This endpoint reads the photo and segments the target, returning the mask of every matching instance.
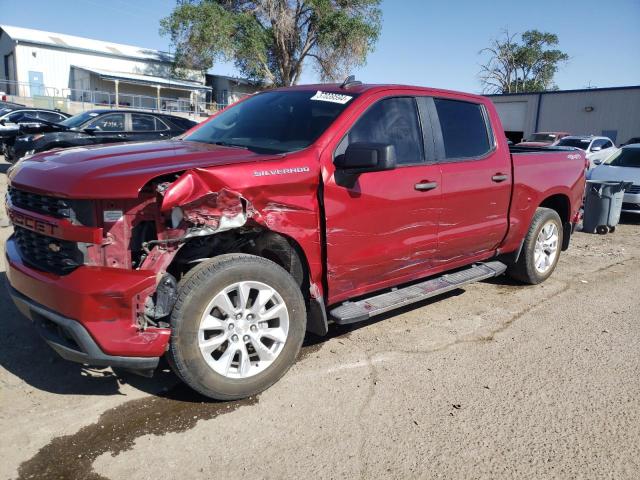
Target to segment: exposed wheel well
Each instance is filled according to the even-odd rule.
[[[176,278],[180,278],[195,265],[205,259],[228,253],[246,253],[269,259],[281,266],[291,274],[301,288],[308,287],[309,279],[309,270],[307,261],[301,248],[294,240],[272,231],[260,229],[238,229],[203,237],[197,237],[192,239],[181,248],[169,268]]]
[[[204,237],[194,238],[182,247],[174,259],[168,270],[175,278],[179,279],[200,262],[218,255],[230,253],[245,253],[269,259],[282,267],[290,273],[299,286],[307,304],[308,310],[308,317],[307,330],[314,334],[323,335],[327,333],[327,320],[322,298],[313,299],[310,293],[310,279],[308,262],[301,247],[295,240],[275,232],[258,228],[232,230]]]
[[[545,199],[540,205],[540,207],[552,209],[558,213],[562,222],[564,232],[562,250],[566,250],[569,245],[572,227],[570,221],[570,212],[571,210],[569,197],[563,194],[556,194]]]

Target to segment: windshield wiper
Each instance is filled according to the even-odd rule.
[[[214,144],[216,145],[235,148],[249,149],[249,147],[245,145],[232,143],[223,141],[215,141]]]

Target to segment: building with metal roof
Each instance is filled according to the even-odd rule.
[[[204,74],[196,71],[185,71],[183,78],[176,78],[172,70],[173,55],[157,50],[57,33],[12,26],[0,25],[0,66],[4,81],[0,78],[0,89],[16,97],[53,97],[74,101],[145,108],[158,108],[179,110],[181,106],[193,107],[204,101],[205,94],[212,89],[205,84]]]
[[[508,138],[516,143],[536,132],[569,132],[575,135],[599,135],[609,137],[616,145],[626,142],[630,138],[640,136],[640,85],[632,86],[551,91],[488,95],[495,105]]]

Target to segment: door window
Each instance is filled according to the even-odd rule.
[[[602,149],[606,148],[604,145],[606,144],[606,140],[602,139],[598,139],[594,140],[590,148],[591,151],[595,150],[593,149],[599,147]]]
[[[87,128],[93,128],[98,131],[109,132],[120,132],[125,130],[125,116],[122,112],[118,114],[110,114],[101,116],[89,124]]]
[[[131,116],[132,120],[132,129],[134,132],[145,131],[153,131],[157,130],[155,121],[155,117],[149,115],[137,114],[133,113]]]
[[[27,117],[27,112],[20,111],[18,112],[14,112],[10,114],[5,117],[6,122],[11,123],[17,123]],[[32,116],[36,116],[33,113]]]
[[[54,112],[43,111],[39,111],[37,114],[37,118],[47,121],[52,122],[58,122],[63,121],[66,117]]]
[[[349,132],[336,151],[336,155],[343,154],[349,144],[360,142],[379,143],[395,146],[397,164],[413,164],[425,162],[424,155],[422,134],[418,118],[418,112],[415,99],[410,97],[395,97],[381,100],[368,109],[358,120]]]
[[[488,153],[492,148],[488,127],[482,106],[478,104],[464,101],[441,99],[434,99],[442,133],[446,159],[459,159],[480,157]]]
[[[603,145],[602,147],[603,151],[605,149],[612,148],[613,146],[612,142],[608,140],[606,140]]]

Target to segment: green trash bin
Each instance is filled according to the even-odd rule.
[[[624,194],[627,189],[631,187],[632,182],[608,181],[602,181],[588,180],[586,187],[586,196],[584,209],[583,228],[583,232],[604,234],[614,230],[620,219],[621,212]]]

